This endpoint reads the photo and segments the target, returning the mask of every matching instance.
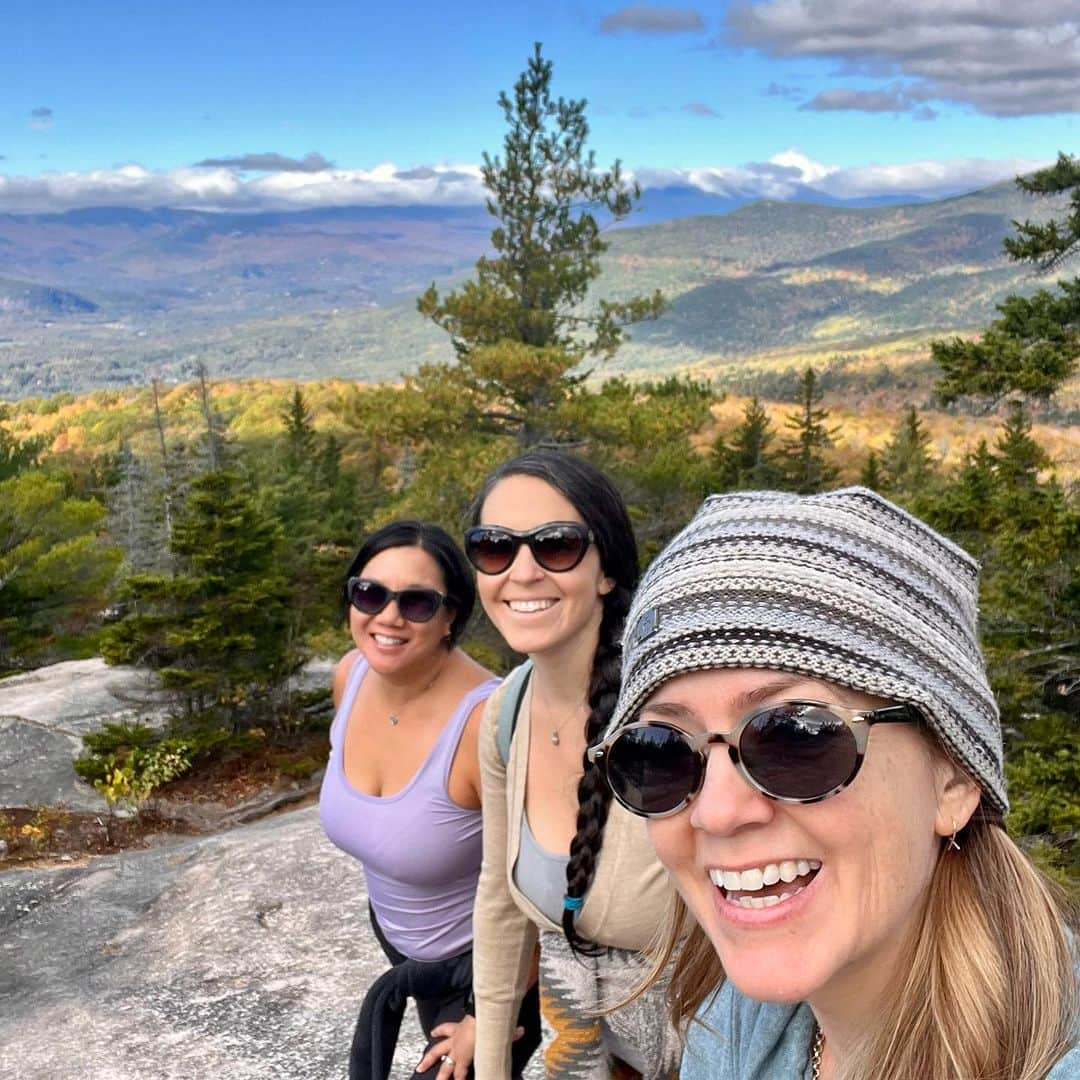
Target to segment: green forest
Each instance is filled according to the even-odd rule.
[[[1033,420],[1076,371],[1080,322],[1080,278],[1005,301],[982,335],[933,343],[936,404],[960,425],[977,418],[981,435],[956,461],[944,462],[921,409],[901,409],[873,446],[854,451],[813,367],[787,373],[782,395],[741,399],[733,416],[722,385],[679,375],[640,381],[602,375],[634,325],[656,318],[667,303],[660,291],[591,303],[608,225],[627,217],[640,194],[616,164],[601,171],[589,151],[585,103],[553,96],[551,66],[538,47],[512,90],[500,97],[507,132],[500,154],[484,157],[492,247],[465,283],[443,294],[434,285],[418,299],[418,315],[447,333],[446,357],[397,383],[372,386],[334,380],[308,383],[215,381],[201,363],[187,383],[0,404],[0,675],[90,654],[154,669],[172,695],[174,719],[164,730],[130,726],[93,737],[80,771],[112,800],[138,800],[240,739],[286,739],[311,720],[310,702],[289,692],[290,678],[312,656],[338,656],[347,646],[339,594],[344,568],[366,530],[398,516],[432,519],[459,535],[471,500],[494,465],[526,446],[559,446],[587,457],[614,477],[628,504],[646,563],[711,491],[768,487],[808,492],[860,481],[906,506],[966,547],[982,562],[982,637],[1005,727],[1013,808],[1009,823],[1041,863],[1074,888],[1080,880],[1080,856],[1073,842],[1080,818],[1080,490],[1033,435]],[[1068,259],[1080,241],[1080,161],[1063,154],[1055,166],[1017,181],[1030,195],[1069,195],[1073,211],[1065,219],[1018,226],[1007,254],[1047,272]],[[466,647],[500,670],[511,660],[479,620]]]

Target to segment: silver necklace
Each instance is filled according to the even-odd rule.
[[[427,693],[437,680],[442,670],[441,664],[432,679],[418,692],[399,706],[397,711],[391,711],[388,716],[388,721],[391,726],[396,726],[402,721],[399,712],[403,712]]]
[[[820,1026],[815,1025],[815,1033],[812,1046],[811,1058],[812,1074],[813,1080],[820,1080],[821,1076],[821,1067],[825,1038],[824,1033]]]
[[[566,718],[559,724],[551,729],[550,738],[551,743],[555,746],[560,746],[560,740],[559,733],[562,729],[574,717],[572,716]]]

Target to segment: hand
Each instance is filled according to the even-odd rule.
[[[432,1029],[432,1036],[438,1036],[439,1040],[430,1047],[416,1066],[416,1073],[423,1073],[441,1061],[436,1080],[465,1080],[474,1055],[475,1041],[475,1018],[466,1015],[460,1022],[449,1022],[441,1024]]]

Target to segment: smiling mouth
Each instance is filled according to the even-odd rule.
[[[782,861],[740,871],[715,868],[708,871],[710,880],[723,894],[726,901],[746,908],[756,908],[761,909],[774,906],[792,898],[808,886],[820,870],[822,863],[814,858]]]
[[[554,606],[556,601],[552,599],[536,599],[534,600],[510,600],[506,601],[507,606],[513,611],[519,613],[532,613],[547,610]]]
[[[382,646],[394,646],[404,644],[406,640],[403,638],[390,636],[377,633],[373,633],[372,636],[376,643]]]

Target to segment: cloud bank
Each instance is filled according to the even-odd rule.
[[[743,0],[727,9],[726,32],[729,40],[775,57],[817,58],[839,63],[841,75],[877,79],[903,79],[902,97],[893,99],[914,113],[924,101],[960,103],[992,116],[1018,116],[1080,112],[1080,7],[1075,0],[893,0],[885,5],[876,0]],[[838,90],[828,89],[816,99],[818,108],[867,108],[881,112],[880,85],[854,91],[866,95],[861,106],[852,97],[847,105],[828,105]]]
[[[154,172],[138,165],[84,172],[53,172],[31,177],[0,174],[0,212],[57,212],[84,207],[189,208],[217,211],[299,210],[333,206],[480,206],[485,201],[479,166],[468,164],[400,167],[385,162],[368,170],[327,169],[316,172],[285,170],[255,175],[224,167],[196,167]],[[818,162],[795,150],[786,150],[763,162],[676,170],[639,168],[630,173],[643,187],[690,187],[721,197],[789,199],[812,193],[844,199],[892,195],[934,197],[976,189],[1050,164],[1050,160],[958,158],[948,160],[840,167]]]

